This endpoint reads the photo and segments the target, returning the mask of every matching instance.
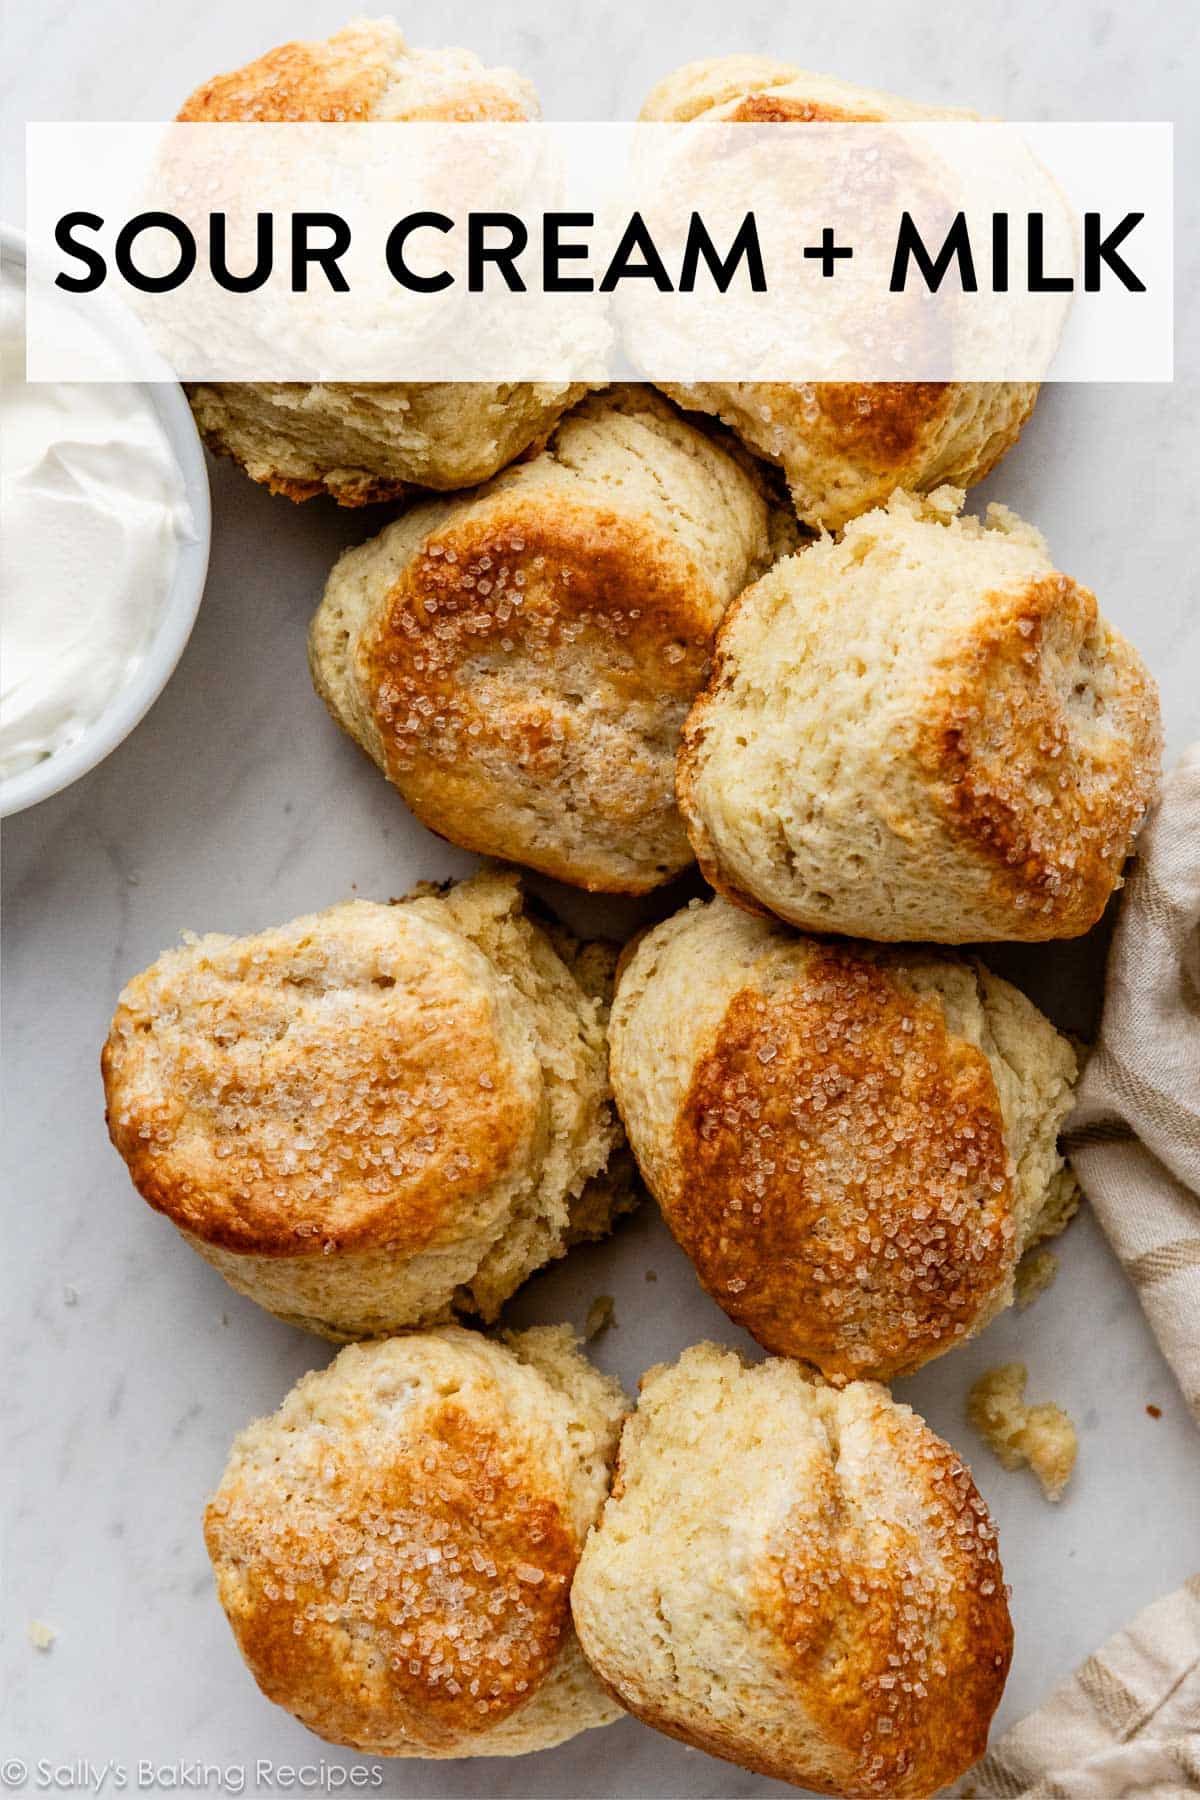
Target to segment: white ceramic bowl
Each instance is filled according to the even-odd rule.
[[[210,491],[203,450],[183,389],[177,383],[145,384],[145,390],[163,427],[181,472],[192,519],[192,535],[179,546],[173,579],[154,634],[131,678],[76,740],[31,767],[0,781],[0,819],[17,813],[61,791],[95,767],[134,729],[160,694],[176,666],[193,628],[205,584],[211,536]],[[6,266],[25,266],[25,242],[20,232],[0,226],[0,251]]]

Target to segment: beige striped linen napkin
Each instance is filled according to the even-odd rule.
[[[1123,893],[1109,958],[1099,1041],[1085,1068],[1065,1142],[1082,1188],[1129,1277],[1194,1416],[1200,1421],[1200,743],[1191,748],[1163,784],[1161,798],[1142,831]],[[1162,1800],[1200,1794],[1200,1580],[1199,1576],[1151,1605],[1079,1667],[1039,1710],[1006,1733],[955,1792],[987,1800],[1122,1800],[1133,1795]]]
[[[1123,895],[1109,957],[1099,1043],[1087,1062],[1065,1145],[1082,1188],[1134,1287],[1193,1414],[1200,1422],[1200,748],[1192,746],[1164,782],[1161,798],[1141,834]]]

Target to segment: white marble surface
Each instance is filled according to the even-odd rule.
[[[212,1591],[198,1520],[234,1431],[328,1352],[233,1294],[136,1198],[105,1136],[96,1058],[118,986],[183,929],[254,929],[353,892],[384,897],[469,862],[416,826],[373,768],[328,724],[304,670],[304,630],[333,554],[379,521],[272,500],[225,465],[214,467],[214,549],[209,587],[195,636],[167,692],[134,736],[92,777],[4,830],[8,1343],[2,1399],[7,1497],[3,1756],[67,1763],[138,1765],[200,1758],[267,1792],[254,1762],[354,1765],[262,1700],[241,1666]],[[1130,1293],[1091,1221],[1082,1218],[1063,1243],[1061,1279],[1042,1301],[900,1388],[970,1458],[999,1522],[1017,1629],[1017,1654],[1000,1721],[1016,1719],[1112,1628],[1196,1567],[1200,1444]],[[554,117],[628,116],[651,81],[688,56],[739,49],[769,51],[869,82],[1015,117],[1186,117],[1197,47],[1191,6],[1136,8],[991,0],[966,9],[882,0],[824,10],[699,0],[684,11],[609,0],[594,5],[420,1],[402,19],[415,42],[461,42],[533,74]],[[1175,388],[1048,391],[1022,443],[987,487],[1042,525],[1063,567],[1096,586],[1108,613],[1139,642],[1160,679],[1171,750],[1200,734],[1200,602],[1195,571],[1198,389],[1194,339],[1182,338]],[[289,35],[324,33],[342,20],[343,1],[51,0],[9,15],[3,79],[7,218],[18,220],[22,119],[165,117],[194,82]],[[787,1791],[675,1745],[630,1721],[516,1763],[388,1764],[375,1791],[396,1796],[763,1796]],[[511,1317],[581,1320],[596,1292],[616,1294],[618,1326],[596,1345],[597,1359],[626,1379],[704,1334],[736,1340],[647,1206],[609,1245],[576,1254],[521,1294]],[[1059,1398],[1081,1425],[1079,1474],[1061,1508],[1049,1509],[1028,1476],[1003,1475],[964,1425],[964,1391],[980,1367],[1017,1354],[1029,1362],[1033,1395]],[[1067,1023],[1086,1027],[1097,997],[1095,945],[1000,957]],[[1194,143],[1180,141],[1180,292],[1195,286]],[[59,1635],[44,1655],[27,1642],[28,1620],[47,1620]]]

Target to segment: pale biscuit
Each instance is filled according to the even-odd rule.
[[[993,1524],[964,1464],[913,1412],[873,1383],[857,1382],[840,1391],[819,1385],[794,1362],[775,1358],[750,1369],[731,1351],[703,1344],[644,1377],[638,1409],[624,1425],[612,1494],[584,1550],[571,1595],[579,1641],[597,1674],[629,1710],[658,1729],[760,1774],[836,1795],[927,1796],[971,1766],[982,1753],[1011,1659],[1012,1634]]]
[[[560,423],[545,450],[470,496],[411,509],[377,538],[344,554],[333,570],[309,637],[314,682],[337,722],[368,752],[427,826],[469,849],[514,860],[585,888],[638,893],[665,882],[692,859],[674,798],[674,769],[681,723],[708,667],[713,636],[727,604],[797,540],[795,529],[756,466],[731,442],[694,428],[650,388],[619,387],[586,400]]]
[[[404,496],[414,488],[455,489],[482,481],[545,437],[561,413],[586,391],[584,383],[201,383],[188,389],[198,426],[211,450],[232,456],[254,480],[298,502],[326,492],[342,505],[355,506]],[[239,70],[211,79],[193,93],[178,115],[182,121],[482,122],[536,120],[541,113],[532,84],[510,69],[487,67],[470,51],[411,49],[393,20],[356,20],[325,41],[286,43]]]
[[[490,1320],[519,1283],[581,1236],[602,1235],[635,1195],[608,1089],[603,1001],[585,991],[540,929],[525,916],[515,875],[488,871],[440,895],[430,891],[391,906],[354,900],[244,939],[209,935],[168,953],[126,986],[102,1058],[110,1134],[139,1190],[232,1285],[287,1321],[335,1338],[366,1336],[471,1312]]]
[[[620,1390],[583,1360],[567,1327],[540,1327],[500,1343],[453,1327],[347,1348],[327,1369],[304,1376],[274,1416],[241,1432],[204,1522],[220,1598],[243,1656],[262,1691],[322,1737],[380,1756],[513,1755],[548,1747],[620,1715],[588,1670],[571,1625],[568,1593],[580,1549],[605,1495],[624,1403]]]
[[[1133,647],[1099,615],[1094,594],[1055,569],[1041,536],[1004,507],[989,506],[986,522],[958,515],[962,493],[944,488],[923,502],[904,494],[777,566],[735,603],[722,624],[713,671],[685,726],[678,772],[678,797],[704,874],[727,897],[815,930],[897,941],[1045,940],[1081,935],[1097,922],[1113,891],[1158,777],[1160,729],[1156,686]]]
[[[804,939],[716,900],[686,909],[642,937],[623,968],[610,1022],[612,1083],[634,1153],[668,1223],[712,1297],[767,1349],[811,1361],[832,1380],[905,1375],[972,1336],[1013,1299],[1015,1271],[1024,1249],[1065,1225],[1078,1192],[1056,1144],[1059,1127],[1073,1102],[1074,1050],[1024,995],[980,964],[918,948],[889,953],[868,945]]]
[[[784,468],[798,516],[809,526],[831,529],[884,500],[897,485],[922,493],[948,481],[967,488],[984,477],[1015,442],[1037,399],[1037,383],[886,382],[882,383],[674,383],[662,385],[680,405],[721,417],[753,450]],[[924,106],[763,57],[740,55],[690,63],[656,85],[640,115],[647,120],[721,122],[884,122],[972,120],[972,112]]]

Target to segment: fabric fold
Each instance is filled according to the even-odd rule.
[[[1200,1421],[1200,745],[1195,745],[1165,779],[1162,794],[1138,841],[1124,891],[1109,957],[1099,1042],[1086,1067],[1064,1142],[1083,1190],[1137,1292],[1138,1297],[1194,1416]]]

